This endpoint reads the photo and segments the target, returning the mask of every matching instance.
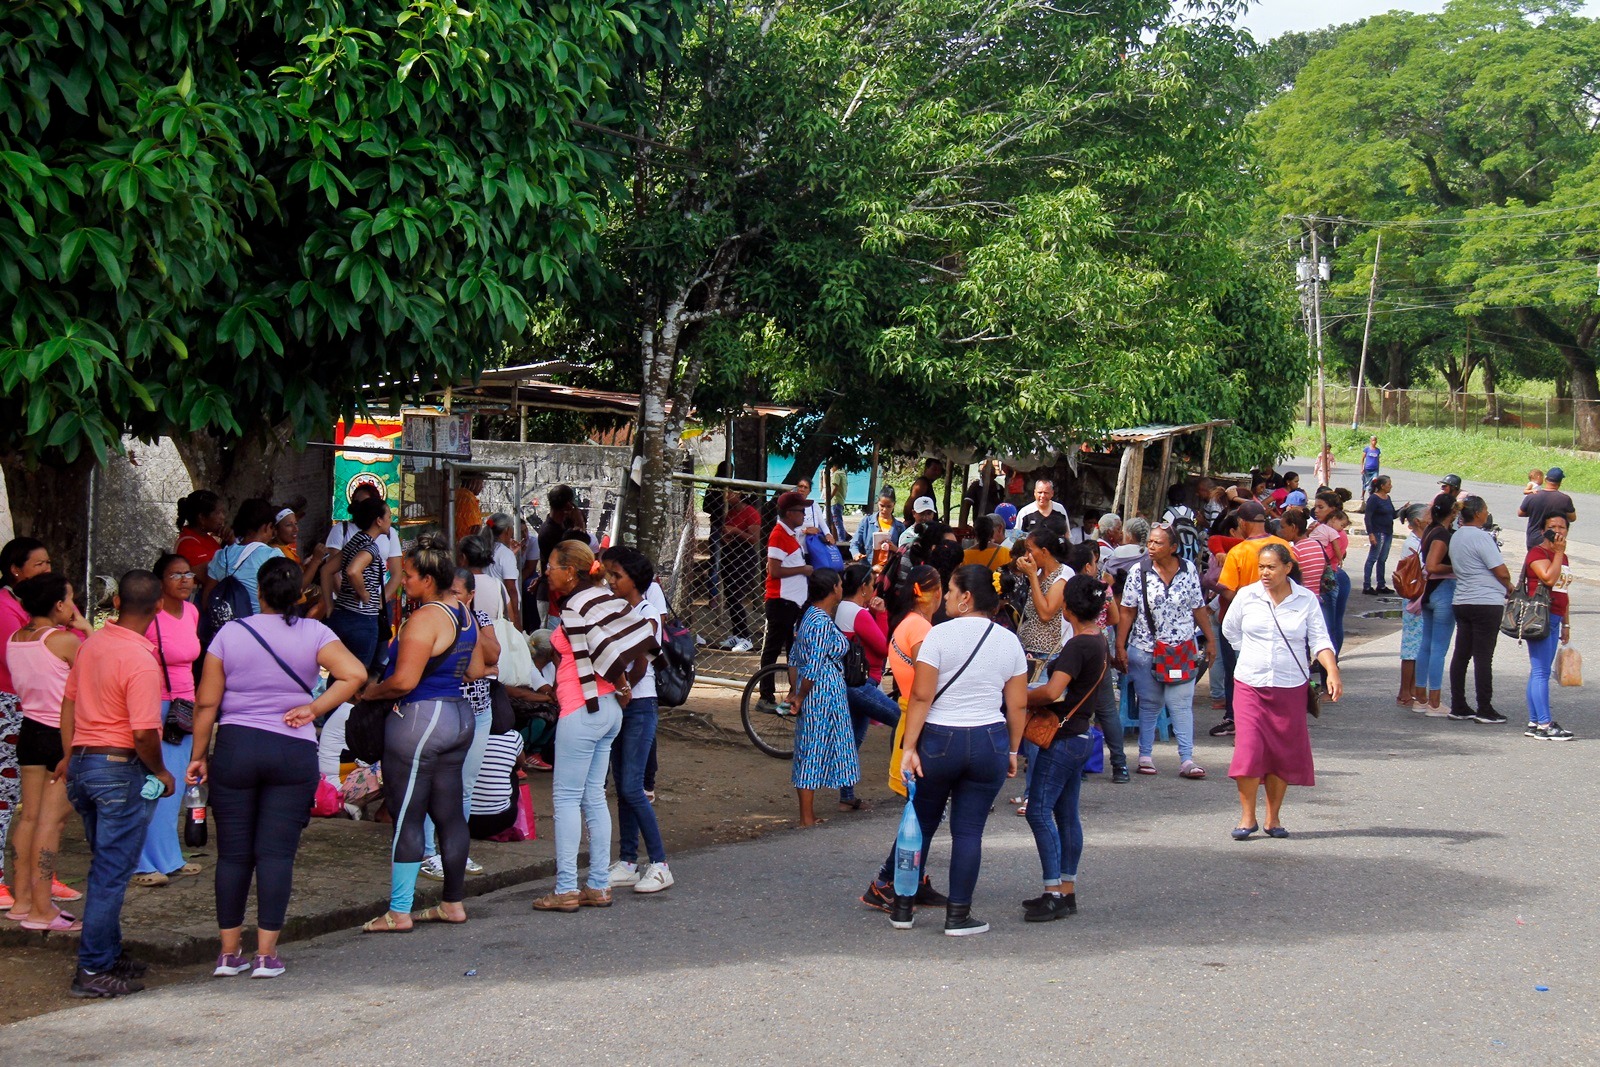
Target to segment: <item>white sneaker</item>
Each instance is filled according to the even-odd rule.
[[[641,880],[639,869],[637,864],[618,859],[609,870],[609,886],[613,888],[637,885]]]
[[[483,866],[472,860],[469,855],[466,861],[465,868],[466,873],[471,874],[481,874],[484,870]]]
[[[437,854],[424,860],[419,870],[419,876],[441,882],[444,878],[441,856]]]
[[[726,651],[735,651],[740,640],[732,635],[727,635],[716,647],[721,650]]]
[[[754,646],[752,642],[746,639],[738,639],[732,651],[739,653],[749,653],[754,651]]]
[[[643,874],[637,878],[637,882],[634,886],[634,893],[656,893],[670,888],[675,882],[667,863],[647,863]]]

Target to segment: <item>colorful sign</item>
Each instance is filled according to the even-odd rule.
[[[336,521],[348,519],[348,502],[351,493],[361,484],[370,484],[379,489],[391,508],[398,512],[401,497],[400,458],[390,451],[401,446],[402,420],[381,418],[366,421],[358,420],[348,426],[341,420],[335,428],[334,443],[339,446],[335,454],[334,474],[333,517]]]

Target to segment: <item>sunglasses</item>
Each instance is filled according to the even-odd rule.
[[[190,571],[168,574],[165,580],[179,581],[195,580],[196,574]]]

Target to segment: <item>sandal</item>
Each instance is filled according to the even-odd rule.
[[[142,887],[160,887],[168,885],[170,880],[168,875],[158,872],[147,872],[134,875],[131,880],[131,884]]]
[[[392,914],[386,911],[384,914],[367,922],[361,928],[364,933],[390,933],[411,932],[415,927],[400,927],[396,922]]]
[[[63,933],[77,932],[82,930],[82,922],[64,911],[60,911],[50,922],[41,922],[30,920],[23,920],[21,925],[24,930]]]
[[[840,800],[839,804],[841,811],[856,811],[871,810],[872,806],[869,802],[859,797],[855,797],[848,800]]]
[[[412,912],[413,923],[422,923],[437,922],[451,924],[463,924],[467,922],[468,918],[453,919],[443,913],[441,907],[436,905],[419,912]]]
[[[194,876],[203,872],[204,868],[201,864],[187,863],[176,872],[176,874],[186,876]]]
[[[1027,813],[1027,802],[1023,801],[1017,809],[1015,814],[1020,817],[1026,817]]]
[[[1158,772],[1151,757],[1145,756],[1138,757],[1137,773],[1143,775],[1156,775]]]
[[[1183,762],[1182,766],[1179,773],[1180,777],[1193,780],[1204,779],[1206,776],[1206,771],[1194,763],[1192,759]]]

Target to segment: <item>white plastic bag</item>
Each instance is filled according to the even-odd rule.
[[[500,644],[500,656],[497,669],[498,680],[505,686],[528,687],[533,684],[534,666],[527,639],[508,618],[502,617],[494,621],[493,627]]]

